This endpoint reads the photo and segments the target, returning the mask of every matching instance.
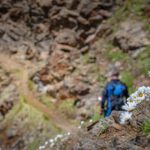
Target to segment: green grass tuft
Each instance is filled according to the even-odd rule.
[[[138,15],[142,15],[143,11],[142,13],[142,9],[146,3],[146,0],[130,0],[131,1],[130,4],[129,9],[130,7],[130,11]],[[128,1],[129,1],[129,0],[128,0]]]
[[[108,52],[108,59],[114,62],[117,61],[122,60],[126,58],[127,54],[121,51],[122,50],[118,50],[114,51],[110,50]]]
[[[82,55],[81,54],[80,59],[83,64],[87,64],[89,61],[89,55],[90,54],[86,53]]]
[[[69,99],[62,101],[59,105],[59,110],[66,116],[70,118],[73,118],[75,114],[76,110],[76,108],[74,106],[74,100],[70,99]]]
[[[137,63],[139,68],[141,69],[142,73],[147,74],[147,73],[150,69],[150,46],[147,46],[143,52],[141,53],[137,59]]]
[[[147,135],[148,134],[150,134],[150,119],[145,121],[144,122],[142,126],[142,129],[143,133]]]
[[[144,30],[150,33],[150,20],[148,21],[146,20],[145,24],[144,24]],[[146,18],[147,19],[147,18]]]
[[[113,62],[117,61],[121,61],[125,60],[129,58],[127,53],[126,53],[119,49],[114,46],[112,42],[108,42],[110,43],[104,48],[106,48],[106,52],[105,50],[104,54],[109,61]]]
[[[31,90],[35,89],[34,88],[34,82],[31,80],[29,80],[28,83],[28,88]]]
[[[148,2],[145,0],[125,0],[124,4],[123,5],[118,7],[111,18],[109,20],[108,18],[108,23],[112,25],[112,29],[114,33],[115,32],[118,31],[119,23],[123,22],[125,20],[130,16],[133,14],[138,17],[138,18],[143,20],[146,17],[144,16],[143,15],[143,9],[145,5]]]
[[[128,71],[124,71],[124,73],[123,71],[121,75],[121,79],[125,84],[126,82],[126,86],[127,85],[129,89],[129,93],[132,93],[134,91],[133,86],[134,76],[132,75],[133,74]]]
[[[101,120],[99,119],[103,118],[103,115],[100,115],[99,112],[100,106],[96,106],[95,105],[93,114],[91,118],[93,121],[93,122],[96,121]]]
[[[52,97],[49,97],[51,96],[44,94],[46,95],[43,95],[40,97],[40,101],[47,106],[48,106],[49,109],[52,109],[54,105],[52,101]]]
[[[35,139],[32,143],[28,145],[28,149],[30,150],[34,150],[38,149],[40,141],[40,139],[35,140],[37,139]]]
[[[27,99],[25,95],[20,95],[20,102],[22,103],[26,103],[27,101]]]

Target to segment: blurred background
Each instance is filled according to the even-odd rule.
[[[134,92],[137,87],[144,85],[150,85],[150,80],[147,73],[150,69],[150,0],[0,0],[0,114],[0,146],[2,150],[36,150],[42,143],[58,134],[66,132],[70,132],[83,121],[95,120],[100,119],[98,102],[97,101],[107,80],[107,74],[111,66],[117,67],[120,72],[120,77],[122,81],[126,83],[129,88],[129,93]]]

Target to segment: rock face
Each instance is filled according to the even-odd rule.
[[[136,50],[146,46],[150,44],[150,41],[148,39],[147,34],[143,29],[143,24],[138,22],[127,21],[122,23],[120,29],[116,34],[114,38],[114,43],[120,47],[120,49],[121,49],[126,52],[132,50],[130,51],[135,50]]]
[[[4,118],[7,113],[11,110],[18,100],[18,94],[15,84],[14,85],[13,80],[9,73],[7,72],[2,68],[0,68],[0,98],[1,96],[0,105],[0,113],[3,118],[2,119]]]
[[[105,20],[111,16],[117,3],[113,0],[104,1],[94,0],[85,0],[77,1],[73,0],[69,1],[65,0],[64,1],[58,0],[43,0],[45,1],[38,0],[34,1],[30,0],[13,1],[7,0],[2,0],[0,7],[0,51],[4,52],[4,50],[11,54],[16,54],[21,53],[23,59],[28,60],[34,62],[44,59],[47,61],[47,65],[37,73],[34,77],[38,77],[38,83],[44,87],[43,91],[47,92],[57,99],[61,99],[63,97],[79,97],[88,94],[90,91],[89,85],[92,84],[87,82],[89,79],[87,78],[92,78],[92,83],[96,82],[95,75],[85,78],[87,72],[88,75],[89,70],[85,66],[84,70],[86,71],[82,71],[81,61],[88,61],[86,62],[93,65],[96,61],[96,53],[94,52],[89,53],[89,56],[85,56],[84,60],[80,60],[81,54],[86,54],[89,49],[91,42],[95,39],[97,35],[102,35],[110,29],[102,25]],[[94,68],[92,65],[89,68],[89,69]],[[69,75],[70,81],[65,77],[68,77]],[[79,70],[79,74],[75,73]],[[64,95],[61,93],[65,93]]]
[[[92,48],[93,41],[98,37],[105,37],[112,32],[112,25],[107,24],[106,19],[111,17],[117,6],[123,4],[123,0],[37,0],[0,0],[0,53],[3,52],[10,54],[15,60],[18,56],[17,62],[22,63],[29,72],[32,82],[26,83],[33,91],[38,92],[34,95],[44,106],[48,105],[48,108],[51,108],[51,102],[55,102],[60,100],[75,99],[74,105],[78,108],[75,118],[79,120],[89,119],[92,115],[92,107],[96,104],[98,95],[100,94],[99,83],[99,63],[103,63],[103,55],[98,59],[97,54],[101,55],[103,50]],[[56,130],[47,120],[47,116],[40,113],[28,105],[21,102],[18,109],[14,111],[19,111],[18,115],[11,113],[14,115],[7,117],[15,120],[5,123],[5,119],[14,106],[18,102],[19,96],[15,84],[20,82],[15,82],[9,73],[0,68],[0,120],[4,121],[0,125],[0,129],[1,133],[0,138],[0,144],[4,150],[18,150],[35,149],[31,146],[44,142]],[[137,107],[142,113],[135,111],[129,126],[120,127],[117,123],[118,113],[114,112],[111,117],[104,120],[103,123],[96,123],[90,130],[76,134],[70,138],[55,145],[54,150],[58,149],[63,150],[88,150],[111,149],[144,149],[149,148],[149,137],[141,136],[137,131],[142,123],[149,115],[149,103]],[[126,52],[131,51],[138,50],[150,44],[146,32],[144,32],[142,23],[129,21],[123,22],[119,31],[113,37],[114,43],[121,49]],[[106,69],[108,64],[105,60],[101,70]],[[37,84],[37,91],[34,89],[32,81]],[[148,14],[149,6],[143,10]],[[46,100],[48,94],[53,100]],[[6,123],[10,126],[5,127]],[[57,117],[56,122],[60,119]],[[130,137],[128,133],[132,133]],[[30,128],[25,129],[26,126]],[[104,51],[106,50],[104,45]],[[17,68],[16,71],[17,76]]]
[[[148,1],[147,5],[145,5],[144,9],[144,13],[146,16],[150,16],[150,1]]]
[[[148,101],[144,102],[146,103],[139,104],[137,108],[133,113],[133,118],[130,122],[131,125],[135,128],[140,128],[142,124],[144,121],[149,119],[150,111],[149,112],[150,108],[150,102]]]
[[[48,0],[40,1],[42,0],[37,0],[33,2],[32,0],[27,1],[27,0],[16,1],[2,0],[0,7],[0,17],[1,15],[0,24],[0,50],[7,49],[13,53],[19,51],[21,46],[27,46],[27,48],[31,48],[31,44],[36,50],[41,51],[45,50],[50,51],[53,46],[54,41],[59,43],[68,45],[80,48],[85,46],[84,38],[96,33],[97,28],[99,23],[111,16],[111,13],[115,5],[114,0],[109,0],[106,2],[104,1],[100,2],[97,0],[91,1],[93,0],[82,0],[77,2],[74,0],[68,1],[66,0],[62,1],[58,0],[56,1],[52,0]]]
[[[82,132],[77,133],[77,135],[73,136],[67,140],[62,142],[64,146],[63,150],[75,149],[76,150],[82,149],[83,150],[90,150],[94,149],[95,150],[104,149],[108,150],[115,149],[127,149],[131,150],[133,149],[137,149],[141,150],[144,149],[148,150],[150,145],[149,141],[150,137],[149,136],[145,136],[141,134],[140,129],[141,126],[145,120],[149,119],[150,113],[150,108],[149,110],[150,105],[150,101],[145,101],[143,102],[136,107],[138,108],[134,110],[133,113],[132,119],[128,125],[121,126],[117,124],[116,123],[116,119],[118,116],[118,112],[113,112],[113,113],[110,117],[103,120],[90,127],[90,129],[88,126],[88,131]],[[62,143],[61,142],[60,145],[58,144],[59,147]]]

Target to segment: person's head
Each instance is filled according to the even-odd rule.
[[[113,69],[109,70],[108,75],[107,74],[108,79],[112,80],[113,79],[118,79],[119,77],[119,72],[117,68],[111,68]]]

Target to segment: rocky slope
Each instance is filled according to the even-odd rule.
[[[150,53],[149,49],[150,45],[150,41],[149,32],[150,34],[149,17],[150,3],[145,0],[134,1],[112,0],[69,0],[34,0],[0,0],[0,96],[1,94],[0,105],[1,118],[0,127],[1,131],[0,138],[0,142],[1,148],[5,150],[14,149],[36,149],[46,140],[63,131],[75,131],[79,121],[91,119],[99,119],[97,101],[97,96],[100,94],[106,80],[106,75],[110,64],[117,66],[121,72],[121,78],[129,87],[130,93],[138,86],[150,84],[150,80],[146,75],[150,67]],[[108,138],[108,132],[101,137],[103,141],[99,143],[98,139],[90,136],[89,133],[80,132],[81,135],[67,141],[70,143],[66,148],[78,149],[84,147],[84,149],[92,148],[91,146],[96,145],[98,149],[102,146],[107,147],[103,142]],[[108,129],[118,137],[125,133],[125,140],[127,137],[127,147],[142,148],[129,143],[131,143],[125,131],[132,131],[132,126],[128,128],[124,127],[122,132],[118,132],[113,129]],[[116,143],[116,139],[111,138],[108,148],[112,147]],[[136,141],[136,135],[139,132],[133,131],[133,141]],[[146,138],[139,135],[141,139]],[[76,145],[74,148],[71,144]],[[83,139],[85,135],[87,139]]]
[[[116,119],[118,119],[118,112],[113,112],[112,116],[103,120],[103,122],[99,122],[95,124],[89,126],[83,130],[79,131],[78,133],[74,133],[70,138],[66,139],[62,139],[62,141],[55,144],[52,149],[71,150],[69,149],[76,150],[81,150],[79,149],[86,150],[97,150],[101,149],[108,150],[116,149],[121,150],[127,149],[131,150],[135,149],[142,150],[148,150],[150,146],[150,137],[149,135],[145,135],[142,133],[141,126],[144,122],[145,120],[149,119],[150,113],[150,101],[148,100],[138,105],[136,109],[133,112],[132,119],[125,125],[121,125],[117,124]]]
[[[47,92],[56,99],[64,99],[72,97],[79,97],[88,94],[90,90],[91,85],[96,85],[97,74],[93,73],[98,67],[93,67],[96,60],[96,52],[91,51],[88,56],[82,55],[89,52],[91,43],[96,37],[97,35],[101,35],[105,32],[109,32],[110,29],[106,26],[102,24],[107,18],[111,17],[119,3],[112,0],[106,2],[104,1],[88,1],[84,0],[80,1],[69,1],[71,2],[63,1],[28,1],[24,0],[20,1],[9,1],[1,1],[0,12],[1,17],[0,24],[1,22],[0,37],[1,37],[0,41],[1,45],[0,48],[2,52],[6,51],[15,55],[19,55],[19,59],[24,60],[28,60],[36,62],[41,61],[45,62],[45,67],[39,67],[39,72],[33,71],[32,70],[31,77],[37,84],[44,85]],[[87,63],[87,60],[89,64],[85,68],[83,63]],[[87,76],[88,72],[92,75]],[[84,70],[83,72],[80,70]]]
[[[104,1],[99,2],[98,0],[90,1],[92,0],[88,0],[77,1],[73,0],[69,1],[64,1],[56,0],[58,1],[48,0],[41,1],[39,0],[34,1],[30,0],[21,0],[17,1],[5,0],[1,0],[0,10],[1,22],[1,49],[6,49],[16,53],[19,49],[24,49],[30,55],[30,53],[35,53],[35,49],[39,51],[50,51],[52,52],[55,46],[60,46],[59,49],[64,49],[67,51],[74,50],[77,48],[81,49],[82,52],[86,51],[88,44],[91,40],[90,35],[96,36],[101,30],[101,27],[98,27],[101,22],[111,16],[115,5],[117,5],[114,0],[110,0],[106,2]],[[9,46],[11,42],[11,47]],[[87,40],[84,39],[87,38]]]

